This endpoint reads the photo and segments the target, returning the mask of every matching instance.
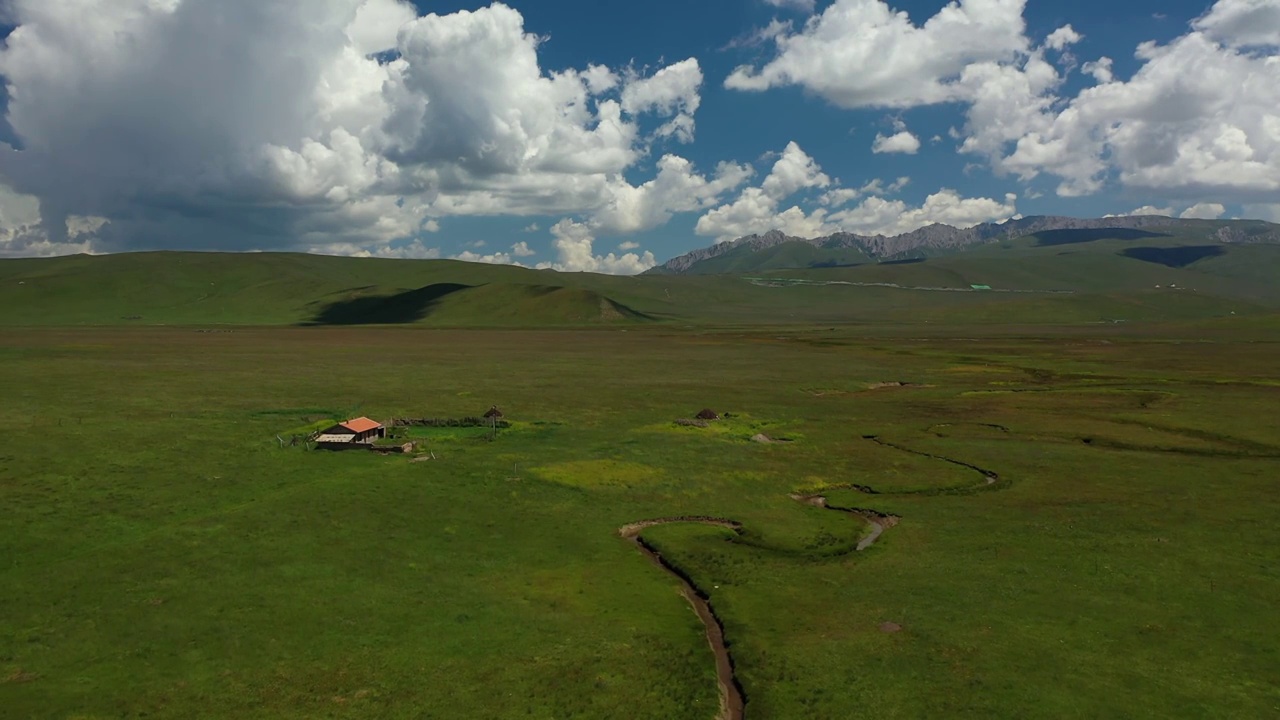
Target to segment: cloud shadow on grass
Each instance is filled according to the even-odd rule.
[[[1129,241],[1143,239],[1170,237],[1170,235],[1135,229],[1117,228],[1099,228],[1095,229],[1067,229],[1043,231],[1034,235],[1037,241],[1035,247],[1048,247],[1086,243],[1104,240],[1116,240]]]
[[[1182,246],[1169,248],[1149,247],[1128,248],[1120,253],[1124,257],[1158,264],[1173,268],[1183,268],[1207,258],[1221,256],[1227,251],[1221,246]]]
[[[428,317],[443,299],[455,293],[470,289],[474,286],[452,283],[437,283],[420,288],[388,296],[366,296],[352,297],[324,304],[316,303],[321,306],[312,319],[300,324],[308,326],[394,324],[407,324],[416,322]]]

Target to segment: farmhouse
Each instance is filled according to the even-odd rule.
[[[321,432],[315,439],[318,446],[324,448],[334,448],[349,447],[355,445],[371,445],[375,440],[385,437],[386,429],[382,424],[365,417],[359,417],[336,425]]]

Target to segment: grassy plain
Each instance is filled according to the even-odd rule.
[[[701,626],[668,578],[615,533],[624,523],[672,515],[727,516],[745,525],[741,539],[719,528],[669,524],[644,534],[705,591],[722,620],[752,718],[947,717],[1262,717],[1280,714],[1280,639],[1274,631],[1275,598],[1280,597],[1280,402],[1275,315],[1201,321],[1193,314],[1182,324],[962,327],[867,325],[706,330],[642,323],[622,329],[506,331],[369,328],[12,328],[0,333],[0,412],[8,421],[0,455],[0,715],[28,718],[713,718],[717,705],[714,671]],[[436,461],[279,449],[274,434],[339,416],[473,416],[495,403],[517,424],[491,443],[466,432],[426,434]],[[899,514],[904,520],[863,553],[849,552],[867,528],[853,517],[796,503],[787,494],[819,490],[837,503]],[[998,471],[1001,483],[986,488],[970,469],[865,440],[864,436]],[[707,406],[736,416],[706,430],[672,425]],[[747,439],[760,431],[794,442],[763,446]],[[877,496],[838,489],[849,482],[872,487]],[[912,382],[910,387],[867,389],[883,381]]]

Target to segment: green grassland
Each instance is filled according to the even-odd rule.
[[[718,711],[714,667],[702,629],[674,582],[616,534],[627,522],[680,515],[733,518],[744,532],[681,523],[652,528],[643,537],[704,590],[723,623],[751,718],[948,717],[1064,718],[1267,717],[1280,713],[1280,643],[1272,622],[1280,585],[1280,381],[1275,364],[1280,325],[1265,295],[1214,293],[1180,307],[1157,295],[1143,321],[1100,324],[1094,315],[1144,306],[1140,283],[1054,308],[1055,299],[832,286],[760,287],[737,278],[581,278],[557,297],[558,275],[503,268],[266,255],[260,267],[223,256],[176,255],[186,269],[169,273],[175,255],[0,262],[7,322],[54,325],[0,331],[0,411],[8,421],[0,455],[0,716],[20,718],[713,718]],[[473,429],[410,429],[436,459],[281,449],[276,439],[335,417],[472,417],[497,403],[514,425],[491,440]],[[361,300],[387,323],[424,298],[386,299],[441,283],[531,299],[535,325],[568,322],[607,301],[627,309],[592,316],[582,329],[464,329],[358,326]],[[851,550],[868,529],[860,518],[795,502],[788,494],[819,491],[836,506],[868,508],[902,517],[872,548]],[[450,324],[497,311],[434,290]],[[354,322],[288,328],[317,321],[316,298],[341,297]],[[706,406],[733,415],[704,429],[673,425]],[[689,318],[663,291],[718,307]],[[121,300],[91,299],[86,277],[124,293]],[[849,278],[856,268],[803,271],[806,278]],[[999,473],[996,482],[948,459]],[[789,443],[751,443],[762,432]],[[897,269],[924,273],[936,260]],[[1233,266],[1246,285],[1250,261]],[[37,289],[40,305],[14,294]],[[485,324],[523,323],[519,314]]]
[[[860,717],[1261,717],[1280,713],[1280,642],[1270,628],[1277,573],[1280,374],[1274,369],[1280,329],[1280,246],[1213,245],[1193,233],[1155,238],[1048,233],[895,264],[797,244],[719,258],[721,275],[612,277],[433,261],[397,261],[274,254],[163,253],[0,261],[0,411],[11,421],[1,450],[0,703],[4,717],[311,717],[708,718],[717,715],[716,671],[701,626],[675,584],[617,533],[626,523],[679,516],[733,519],[741,532],[684,522],[648,528],[642,538],[706,594],[722,623],[751,719]],[[496,403],[506,411],[511,428],[402,428],[395,442],[416,441],[428,459],[279,446],[346,417],[473,417]],[[864,518],[795,501],[819,492],[836,508],[861,508],[902,518],[867,551],[854,550],[870,528]],[[675,424],[706,406],[730,414],[705,428]]]

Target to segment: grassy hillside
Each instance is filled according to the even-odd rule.
[[[1058,289],[1097,292],[1124,292],[1184,281],[1186,288],[1202,284],[1205,292],[1261,300],[1278,300],[1276,277],[1280,277],[1280,245],[1222,244],[1212,235],[1224,223],[1206,221],[1161,232],[1129,230],[1058,230],[959,249],[919,249],[911,259],[877,263],[854,249],[821,248],[799,242],[785,243],[757,252],[745,247],[694,264],[687,273],[696,275],[716,273],[755,274],[836,268],[847,272],[834,276],[853,281],[964,288],[972,284],[1001,285],[1010,289],[1043,290]],[[1195,274],[1179,275],[1168,270],[1188,270]]]
[[[563,286],[498,283],[471,286],[457,283],[438,283],[390,295],[372,294],[365,290],[345,293],[339,298],[329,297],[307,304],[308,312],[314,314],[307,324],[325,325],[404,324],[430,320],[440,324],[466,326],[507,325],[550,325],[624,322],[649,319],[647,316],[589,289]]]
[[[1123,240],[1082,233],[1074,237],[1064,232],[1042,237],[1034,236],[976,247],[960,253],[903,262],[873,263],[838,269],[797,269],[775,272],[773,276],[829,281],[899,284],[905,286],[962,289],[985,284],[997,290],[1038,291],[1068,291],[1078,294],[1107,294],[1181,290],[1204,295],[1270,305],[1280,301],[1280,245],[1204,244],[1204,238],[1192,235]]]
[[[740,247],[722,255],[696,263],[687,273],[695,275],[751,273],[779,269],[815,267],[836,267],[868,263],[871,259],[859,250],[851,248],[829,248],[819,247],[803,242],[795,241],[783,243],[758,251],[745,247]]]
[[[747,255],[719,257],[727,274],[623,277],[546,271],[438,260],[385,260],[286,254],[152,253],[0,261],[0,304],[11,310],[0,317],[0,325],[334,325],[413,324],[444,327],[542,327],[667,322],[690,324],[745,325],[812,323],[1086,323],[1119,320],[1190,320],[1270,312],[1280,307],[1280,245],[1205,245],[1195,236],[1124,239],[1056,234],[1008,241],[943,256],[895,262],[833,262],[829,251],[799,243],[782,244],[761,254],[761,264],[778,267],[740,273]],[[821,258],[841,266],[794,269],[786,266]],[[973,285],[990,286],[991,292],[971,290]]]
[[[644,316],[588,287],[552,272],[450,261],[382,260],[291,254],[142,253],[108,256],[0,261],[0,303],[23,309],[0,320],[10,325],[123,324],[364,324],[426,322],[445,324],[568,324],[640,319]]]

